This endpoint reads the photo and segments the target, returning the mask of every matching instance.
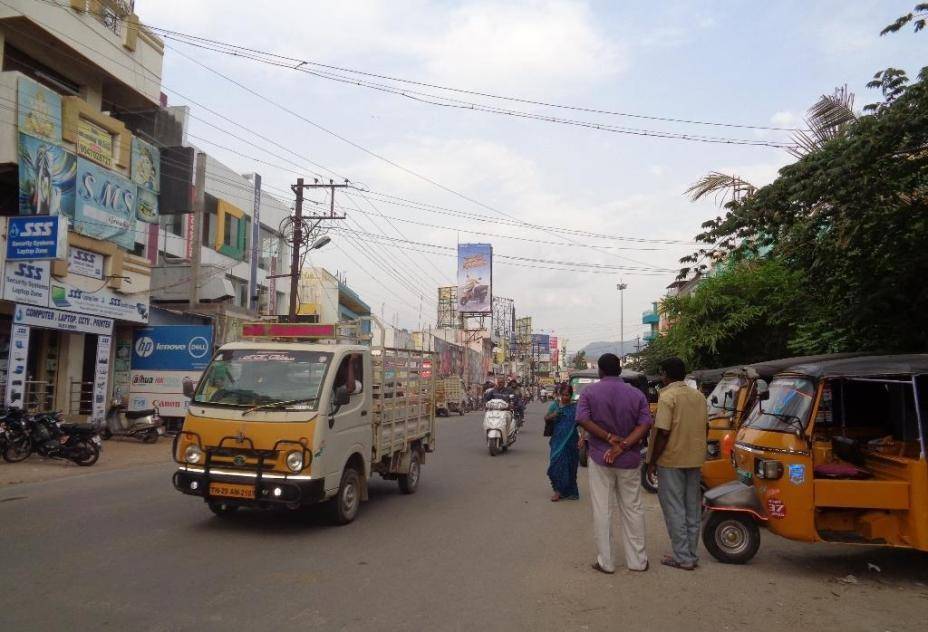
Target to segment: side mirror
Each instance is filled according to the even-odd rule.
[[[188,398],[192,398],[194,394],[194,386],[192,381],[188,378],[184,378],[182,382],[182,389],[184,396]]]
[[[712,405],[714,406],[718,406],[718,399],[716,395],[713,395],[710,400]]]
[[[769,398],[769,386],[767,382],[761,378],[756,381],[756,386],[758,397],[762,397],[765,399]]]
[[[764,391],[759,391],[757,396],[759,400],[764,401],[769,400],[770,396],[770,394],[769,390],[762,390]]]

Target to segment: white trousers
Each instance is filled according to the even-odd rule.
[[[589,478],[589,488],[593,513],[594,538],[598,554],[597,561],[603,570],[610,572],[615,571],[614,545],[612,532],[613,510],[616,506],[620,515],[620,530],[626,565],[630,570],[644,570],[648,564],[645,546],[645,522],[643,506],[641,500],[641,485],[639,469],[625,469],[600,466],[591,459],[588,466]]]

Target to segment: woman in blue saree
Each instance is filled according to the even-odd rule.
[[[558,392],[557,401],[552,403],[545,417],[546,422],[554,421],[553,431],[549,442],[550,448],[549,466],[547,472],[555,493],[550,501],[555,502],[563,499],[576,500],[580,498],[577,483],[577,470],[579,462],[579,452],[575,417],[576,405],[572,401],[573,388],[569,385],[564,385]]]

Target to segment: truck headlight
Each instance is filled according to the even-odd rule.
[[[191,444],[186,447],[184,454],[184,460],[188,463],[194,464],[199,463],[202,457],[202,452],[197,444]]]
[[[303,469],[303,455],[302,451],[290,451],[286,457],[286,465],[292,472],[297,473]]]
[[[754,468],[756,477],[760,479],[776,480],[782,477],[783,471],[783,463],[775,460],[760,459],[756,459]]]

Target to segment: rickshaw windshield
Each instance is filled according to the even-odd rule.
[[[599,378],[587,377],[574,377],[570,379],[570,384],[573,389],[572,401],[576,402],[579,398],[581,392],[588,386],[599,381]]]
[[[205,372],[192,399],[192,403],[234,407],[268,407],[279,405],[281,409],[298,410],[317,410],[323,382],[332,357],[332,353],[308,351],[236,349],[221,351],[211,363]]]
[[[708,413],[710,417],[731,417],[737,404],[739,391],[746,381],[742,377],[736,376],[726,376],[717,384],[708,398]],[[712,402],[715,397],[715,403]]]
[[[768,430],[791,433],[804,429],[808,421],[814,397],[815,388],[812,381],[804,378],[778,378],[773,380],[769,388],[769,399],[760,401],[753,408],[743,426],[761,430]]]

